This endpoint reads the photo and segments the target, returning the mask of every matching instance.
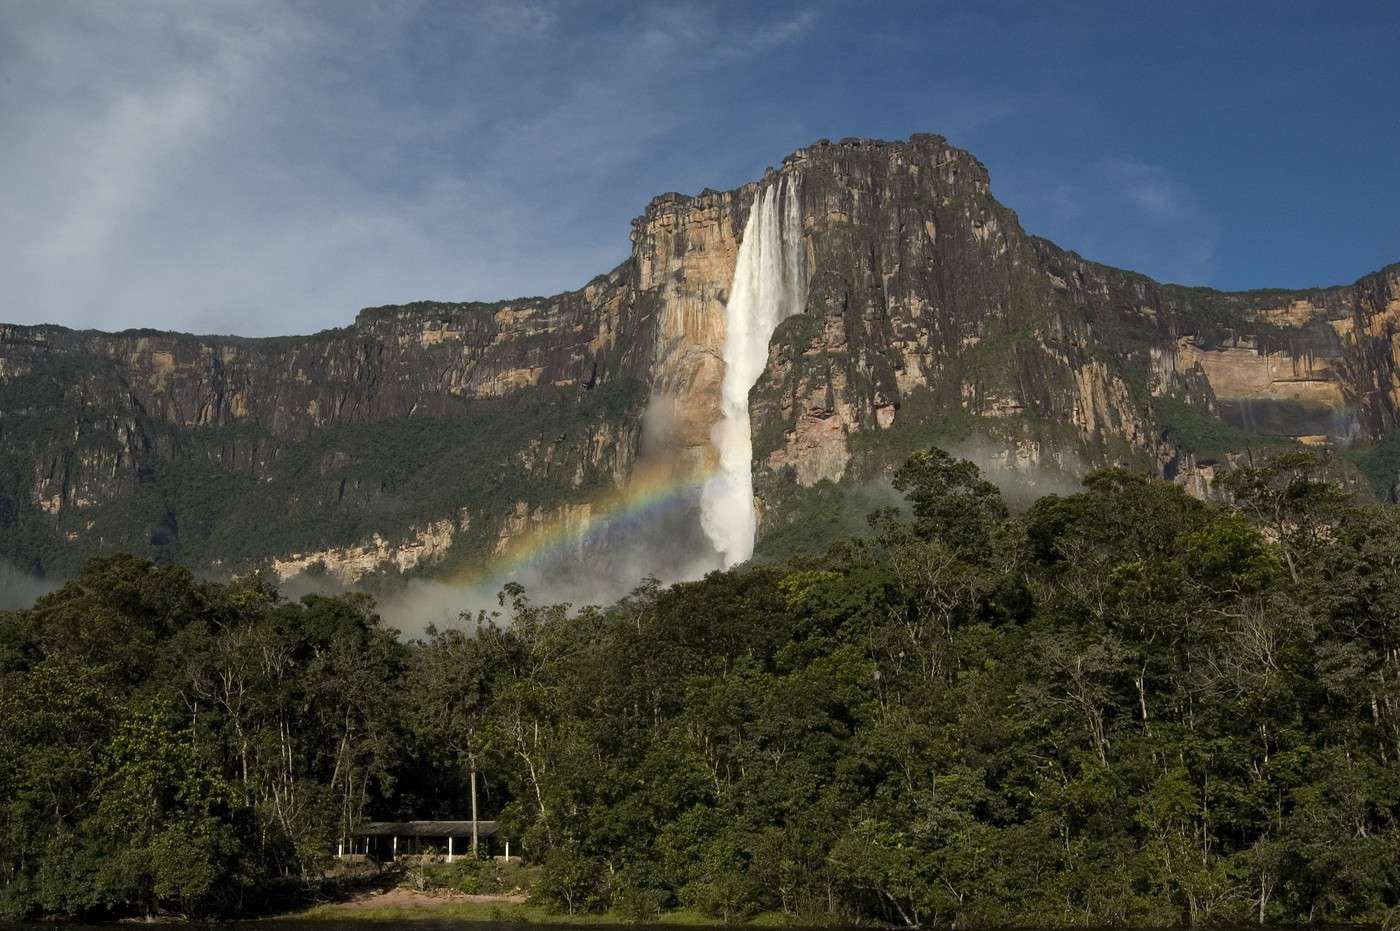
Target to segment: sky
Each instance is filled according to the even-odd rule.
[[[994,195],[1019,213],[1024,228],[1092,258],[1171,281],[1232,289],[1343,284],[1400,258],[1400,4],[1389,2],[835,2],[423,2],[215,0],[0,0],[0,321],[114,329],[144,327],[251,336],[309,332],[350,323],[360,307],[417,300],[489,300],[570,290],[627,258],[629,224],[655,193],[736,187],[815,139],[939,132],[989,166]]]

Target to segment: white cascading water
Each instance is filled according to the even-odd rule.
[[[779,322],[804,310],[809,277],[796,178],[784,177],[756,194],[738,252],[733,283],[725,310],[724,372],[721,396],[721,418],[711,430],[711,440],[718,453],[719,470],[703,487],[701,502],[702,527],[727,567],[742,563],[752,555],[757,523],[752,484],[752,441],[748,400],[750,391],[766,367],[769,342]]]

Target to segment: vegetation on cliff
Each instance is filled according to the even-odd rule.
[[[471,761],[485,774],[484,804],[542,869],[533,904],[572,913],[609,908],[638,919],[681,906],[727,921],[768,910],[800,918],[923,924],[1145,925],[1377,921],[1400,901],[1400,511],[1358,503],[1324,480],[1314,459],[1295,452],[1227,476],[1232,504],[1195,501],[1173,485],[1119,470],[1091,474],[1080,494],[1045,498],[1015,517],[974,469],[935,451],[918,455],[897,475],[911,512],[877,512],[868,536],[786,564],[746,567],[664,590],[650,584],[605,610],[533,605],[519,588],[504,592],[502,614],[405,644],[357,597],[286,602],[256,578],[220,585],[130,557],[105,558],[31,610],[0,616],[0,903],[9,915],[239,914],[249,912],[272,884],[313,882],[351,822],[367,817],[462,816]]]
[[[509,399],[457,401],[455,414],[359,422],[334,422],[291,441],[255,424],[183,429],[149,420],[143,426],[168,457],[149,457],[144,478],[111,498],[86,507],[77,528],[101,543],[81,545],[44,524],[43,512],[18,508],[5,513],[5,489],[24,487],[29,463],[22,443],[0,451],[0,557],[53,578],[78,573],[85,554],[127,552],[160,562],[197,566],[247,567],[275,557],[315,551],[327,541],[365,542],[378,533],[398,541],[437,518],[471,525],[472,533],[459,533],[447,561],[456,564],[478,564],[496,541],[504,515],[520,500],[545,510],[609,488],[609,472],[587,458],[594,447],[627,448],[615,440],[634,431],[646,398],[635,380],[619,379],[586,392],[534,391]],[[19,423],[44,420],[39,414]]]

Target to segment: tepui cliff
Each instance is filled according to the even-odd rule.
[[[938,135],[917,135],[902,143],[852,139],[801,148],[763,178],[732,191],[657,196],[634,223],[627,260],[571,293],[490,303],[421,303],[362,310],[350,326],[307,336],[252,339],[147,331],[110,333],[0,324],[0,556],[35,574],[68,575],[89,555],[118,549],[185,563],[202,572],[328,573],[344,583],[459,572],[506,558],[534,533],[583,540],[625,502],[661,487],[682,503],[669,525],[704,568],[710,542],[691,514],[720,463],[716,442],[726,369],[726,314],[749,218],[766,190],[782,191],[789,259],[802,267],[801,308],[778,322],[747,403],[758,544],[800,518],[804,499],[860,488],[924,445],[942,445],[1036,492],[1097,466],[1123,463],[1208,493],[1214,473],[1241,457],[1304,445],[1326,447],[1363,465],[1372,494],[1394,497],[1400,412],[1400,264],[1332,288],[1231,293],[1158,283],[1142,275],[1097,264],[1024,231],[1015,213],[994,198],[985,166]]]

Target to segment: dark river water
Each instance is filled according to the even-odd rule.
[[[620,925],[590,924],[583,926],[549,925],[498,921],[415,919],[404,920],[340,920],[336,919],[298,920],[253,920],[224,923],[157,923],[129,922],[102,924],[80,924],[45,922],[0,922],[0,931],[138,931],[272,931],[384,931],[401,928],[411,931],[540,931],[547,928],[565,931],[575,928],[582,931],[686,931],[679,925]]]
[[[627,924],[623,925],[592,924],[577,926],[467,920],[415,919],[404,920],[253,920],[223,923],[204,923],[128,922],[101,924],[80,924],[49,922],[7,922],[0,919],[0,931],[257,931],[388,931],[401,928],[407,931],[541,931],[545,929],[588,931],[684,931],[701,926]]]
[[[152,922],[129,922],[98,924],[78,924],[51,922],[7,922],[0,919],[0,931],[157,931],[388,931],[392,929],[408,931],[543,931],[550,928],[559,931],[685,931],[706,928],[701,925],[596,924],[574,925],[502,921],[415,919],[401,920],[370,919],[354,920],[325,919],[305,920],[275,919],[204,923]],[[1270,931],[1374,931],[1377,926],[1269,926]],[[811,931],[872,931],[868,928],[825,926]],[[1164,931],[1160,929],[1122,928],[1100,928],[1095,931]],[[1259,931],[1258,926],[1232,928],[1225,926],[1215,931]],[[716,924],[713,931],[731,931],[735,927]]]
[[[97,924],[77,924],[62,922],[0,922],[0,931],[388,931],[401,928],[413,931],[541,931],[547,927],[569,931],[568,927],[514,922],[420,919],[398,920],[341,920],[337,919],[293,920],[272,919],[206,923],[144,922],[128,922]],[[678,931],[677,926],[617,925],[590,925],[586,929],[629,931]]]

